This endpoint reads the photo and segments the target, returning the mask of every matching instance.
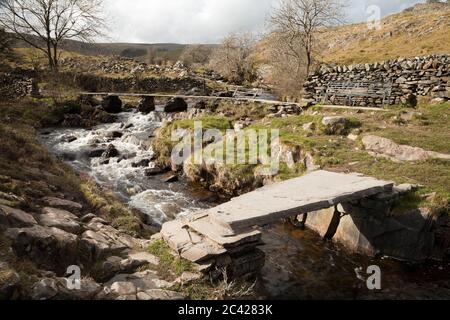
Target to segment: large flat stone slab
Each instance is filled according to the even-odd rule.
[[[233,248],[251,243],[256,243],[261,241],[261,232],[257,230],[251,230],[235,235],[231,230],[211,221],[210,217],[207,215],[200,215],[202,216],[193,217],[191,221],[187,221],[187,225],[193,230],[220,245],[226,248]]]
[[[379,180],[358,174],[344,174],[325,171],[316,171],[301,177],[283,182],[269,185],[255,191],[233,199],[229,202],[211,209],[206,212],[212,222],[231,230],[236,234],[255,226],[269,224],[288,217],[329,208],[338,204],[357,200],[384,192],[392,190],[393,183]]]
[[[168,222],[162,226],[161,234],[166,242],[170,247],[170,248],[176,252],[182,257],[193,262],[199,262],[207,260],[213,257],[219,256],[227,252],[222,246],[217,244],[200,234],[191,229],[183,222],[179,220]]]
[[[416,147],[405,145],[400,145],[389,139],[371,135],[366,135],[368,136],[363,137],[362,141],[367,151],[372,154],[376,156],[380,156],[388,158],[394,161],[400,162],[405,161],[424,161],[430,159],[441,159],[448,160],[450,159],[450,155],[426,150]]]

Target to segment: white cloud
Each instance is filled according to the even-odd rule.
[[[151,43],[162,42],[191,43],[216,43],[227,34],[234,31],[248,31],[257,32],[263,30],[266,18],[278,0],[106,0],[106,6],[111,22],[111,36],[110,41]],[[380,6],[382,14],[385,15],[397,12],[415,3],[424,1],[414,0],[347,0],[350,4],[347,8],[348,20],[353,22],[366,20],[366,6],[373,5]]]

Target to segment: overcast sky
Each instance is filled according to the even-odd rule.
[[[271,10],[277,4],[278,0],[105,0],[111,23],[111,35],[108,42],[160,43],[164,42],[187,43],[217,43],[228,33],[236,31],[246,31],[259,32],[264,29],[265,21]],[[351,22],[365,21],[367,17],[366,10],[369,5],[378,5],[383,16],[400,11],[416,3],[425,2],[418,0],[346,0],[348,4],[346,11],[347,20]]]

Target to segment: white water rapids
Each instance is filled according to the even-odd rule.
[[[79,171],[87,172],[100,184],[109,186],[124,202],[148,215],[152,223],[161,224],[178,216],[205,207],[205,205],[196,200],[190,193],[189,187],[181,182],[173,183],[165,183],[158,177],[149,177],[145,176],[145,170],[155,165],[151,161],[148,166],[135,166],[139,162],[152,159],[154,154],[150,142],[155,130],[160,126],[165,115],[161,112],[153,112],[147,115],[133,112],[125,112],[118,115],[118,122],[111,124],[103,124],[91,129],[60,129],[48,130],[42,137],[43,141],[53,153],[61,159],[69,163]],[[109,159],[109,163],[104,157],[92,158],[87,155],[91,150],[105,148],[111,144],[119,151],[119,156]],[[113,138],[113,133],[122,133],[121,137]]]

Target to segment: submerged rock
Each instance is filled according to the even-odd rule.
[[[163,179],[164,182],[167,183],[171,183],[176,182],[180,179],[179,178],[177,174],[170,174],[166,175]]]
[[[106,148],[96,148],[87,152],[87,156],[90,158],[98,158],[102,157],[103,154],[106,150]]]
[[[141,160],[137,162],[132,163],[132,167],[134,168],[143,167],[148,167],[150,164],[151,160],[149,159],[144,159],[142,160]]]
[[[114,139],[121,138],[123,135],[123,133],[118,131],[112,131],[110,132],[109,132],[104,136],[109,139]]]
[[[114,158],[119,156],[120,154],[119,152],[114,145],[110,144],[102,154],[101,156],[104,158]]]
[[[153,167],[155,168],[146,169],[145,171],[145,175],[148,177],[150,177],[160,175],[166,172],[167,170],[164,169],[159,167]]]

